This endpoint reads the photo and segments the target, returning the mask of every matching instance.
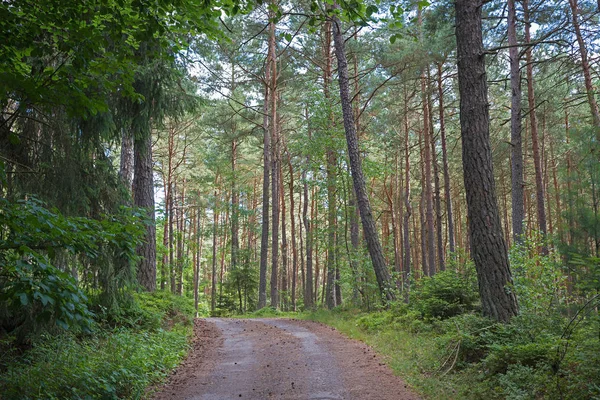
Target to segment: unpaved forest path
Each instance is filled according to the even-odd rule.
[[[418,399],[365,344],[347,338],[332,328],[315,322],[286,319],[232,319],[210,318],[196,320],[194,346],[189,356],[155,397],[154,400],[178,399],[197,400],[254,399],[303,399],[412,400]]]

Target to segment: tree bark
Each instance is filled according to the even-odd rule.
[[[422,162],[424,163],[424,177],[422,181],[425,199],[425,218],[425,231],[421,234],[425,235],[425,255],[428,261],[423,263],[423,272],[429,276],[433,276],[436,271],[436,254],[435,241],[434,218],[434,211],[432,187],[431,177],[432,173],[431,135],[430,124],[430,112],[428,98],[428,88],[425,69],[423,70],[420,77],[421,89],[421,95],[423,115],[423,126],[424,158]],[[421,41],[423,41],[422,34],[422,15],[421,10],[419,7],[418,16]]]
[[[196,263],[194,267],[195,271],[194,276],[195,277],[194,284],[194,304],[196,312],[196,318],[198,315],[199,291],[200,269],[201,262],[202,256],[203,242],[203,233],[205,217],[205,213],[204,210],[198,209],[197,213],[197,219],[196,240],[197,250]]]
[[[438,163],[437,158],[436,142],[434,133],[433,114],[433,110],[431,90],[428,90],[428,105],[430,120],[430,130],[431,162],[433,168],[434,192],[435,221],[436,237],[437,261],[438,271],[445,271],[444,247],[442,217],[441,194]],[[428,82],[431,82],[430,74],[428,69],[427,78]]]
[[[337,159],[333,143],[329,139],[326,154],[327,206],[327,236],[328,240],[327,247],[326,272],[326,305],[330,310],[336,306],[335,279],[336,249],[337,211],[336,186],[336,171]],[[324,25],[324,44],[323,48],[325,61],[325,68],[323,71],[324,95],[326,102],[330,103],[330,85],[332,78],[331,36],[331,21],[326,21]],[[333,118],[331,115],[329,121],[333,125]]]
[[[148,223],[142,244],[137,249],[137,255],[141,257],[137,269],[137,280],[147,292],[156,290],[156,236],[154,190],[152,152],[152,137],[149,132],[146,137],[135,140],[134,147],[135,154],[133,188],[134,205],[146,210]]]
[[[234,138],[231,143],[231,169],[232,173],[231,188],[231,201],[232,205],[231,216],[231,261],[230,259],[231,268],[234,269],[238,266],[239,242],[239,194],[236,183],[236,173],[237,151],[238,144],[236,139]]]
[[[573,25],[576,35],[579,47],[581,58],[581,63],[587,95],[588,102],[592,116],[593,126],[597,129],[596,134],[597,140],[600,140],[600,112],[598,104],[595,98],[595,91],[591,75],[587,49],[582,35],[578,17],[579,10],[578,7],[578,0],[569,0],[569,4],[571,9]]]
[[[371,209],[362,168],[358,143],[352,112],[352,105],[350,99],[349,91],[348,68],[339,18],[333,16],[333,33],[336,55],[338,62],[338,75],[340,91],[340,96],[343,114],[344,125],[353,180],[365,237],[380,291],[387,301],[395,300],[395,296],[392,290],[393,285],[386,265]]]
[[[290,177],[289,186],[290,210],[291,235],[292,247],[292,278],[291,301],[291,305],[292,311],[296,311],[296,290],[297,286],[298,264],[298,258],[296,240],[295,208],[294,207],[294,173],[291,161],[291,155],[287,151],[287,158]]]
[[[404,87],[404,135],[405,157],[405,184],[404,201],[405,211],[403,217],[403,224],[404,230],[403,234],[404,238],[403,249],[404,253],[403,270],[403,277],[402,275],[404,298],[407,302],[409,298],[409,288],[410,284],[409,279],[411,271],[411,257],[410,234],[410,218],[412,213],[412,209],[410,200],[411,196],[410,175],[410,141],[408,117],[408,95],[406,87]]]
[[[547,223],[545,205],[545,200],[542,165],[539,146],[537,116],[534,87],[533,84],[533,63],[531,46],[528,46],[526,52],[526,66],[529,112],[534,166],[536,187],[537,214],[538,218],[538,226],[544,240],[547,233]],[[529,0],[522,0],[524,10],[525,26],[525,40],[527,44],[531,43],[530,25],[531,26],[529,7]],[[548,248],[545,242],[542,246],[542,254],[548,254]]]
[[[263,108],[263,183],[262,204],[261,245],[259,275],[259,297],[257,309],[265,308],[266,304],[267,278],[268,250],[269,228],[269,192],[271,164],[270,157],[271,149],[268,110],[269,112],[269,100],[271,95],[269,87],[270,83],[271,65],[273,61],[273,56],[270,45],[265,70],[265,89]]]
[[[272,87],[271,125],[272,137],[272,153],[271,174],[272,184],[271,188],[272,208],[272,212],[271,216],[272,220],[271,255],[270,306],[274,308],[279,308],[279,291],[278,287],[279,235],[280,213],[279,172],[280,157],[279,146],[279,133],[277,123],[277,94],[274,81]],[[275,81],[275,70],[272,70],[272,80]]]
[[[306,237],[305,241],[306,261],[306,276],[304,296],[304,303],[305,309],[311,309],[314,307],[313,276],[313,266],[312,233],[311,218],[309,218],[308,211],[309,202],[312,205],[312,200],[309,200],[308,180],[307,171],[308,167],[310,164],[310,155],[307,155],[306,160],[306,165],[302,171],[303,191],[304,198],[302,216]],[[312,140],[311,127],[307,107],[305,110],[305,117],[307,125],[308,135],[309,142]],[[312,214],[312,207],[311,208],[311,216]]]
[[[132,183],[134,172],[134,138],[132,132],[126,129],[123,129],[122,134],[121,150],[120,161],[119,176],[124,186],[127,188],[128,192],[132,189]]]
[[[524,185],[523,166],[522,133],[521,99],[522,100],[519,49],[517,45],[516,22],[517,21],[515,0],[508,0],[508,36],[510,64],[511,106],[511,187],[512,221],[513,239],[516,244],[522,242],[523,228],[523,224],[525,219],[524,198]]]
[[[463,152],[463,166],[471,244],[471,250],[477,271],[483,314],[500,322],[507,322],[518,313],[517,299],[510,287],[512,281],[505,242],[503,236],[496,198],[489,131],[489,106],[487,96],[487,86],[482,35],[482,0],[456,0],[456,29],[460,102],[460,117]]]
[[[449,250],[452,255],[455,251],[455,235],[454,220],[451,197],[450,175],[449,171],[446,136],[445,114],[442,71],[443,63],[437,63],[438,73],[438,91],[439,111],[440,131],[442,150],[443,173],[444,183],[444,196],[446,205],[448,240]]]
[[[281,209],[281,234],[282,238],[281,243],[282,263],[281,274],[281,291],[284,295],[280,297],[280,304],[282,309],[287,311],[288,307],[288,301],[289,297],[288,288],[288,246],[286,220],[286,211],[285,195],[283,177],[283,163],[279,162],[279,181],[280,187]]]
[[[211,312],[215,313],[214,312],[216,308],[216,299],[217,295],[216,290],[217,282],[216,278],[217,270],[217,242],[218,224],[219,218],[218,205],[218,194],[215,188],[214,195],[213,218],[213,228],[212,251],[212,263],[211,286]]]

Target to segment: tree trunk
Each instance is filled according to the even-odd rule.
[[[303,188],[304,199],[302,217],[305,230],[306,240],[305,239],[306,259],[306,276],[304,300],[305,309],[312,309],[314,305],[313,301],[314,297],[313,286],[313,262],[312,258],[313,254],[312,249],[312,233],[311,220],[308,215],[308,206],[310,202],[312,206],[312,201],[313,200],[309,200],[307,177],[307,169],[310,164],[310,156],[307,156],[306,165],[302,172]],[[305,108],[306,118],[306,122],[308,125],[308,136],[310,142],[311,138],[311,131],[310,122],[308,118],[308,110]],[[312,214],[312,207],[311,208],[311,216]]]
[[[515,243],[521,243],[523,232],[523,224],[525,220],[524,195],[523,156],[522,144],[521,89],[521,80],[519,50],[517,46],[516,25],[517,18],[515,0],[508,0],[508,36],[510,64],[511,104],[511,189],[513,239]]]
[[[291,155],[287,151],[287,158],[290,177],[289,186],[290,210],[291,235],[292,247],[292,277],[291,300],[291,307],[292,311],[296,312],[296,290],[297,286],[298,264],[298,258],[296,242],[295,208],[294,207],[294,173],[291,161]]]
[[[348,69],[340,23],[338,17],[333,17],[333,32],[336,56],[338,61],[338,75],[340,90],[340,97],[342,109],[352,175],[365,237],[380,291],[387,301],[394,300],[395,296],[391,289],[393,285],[386,265],[371,209],[361,163],[357,137],[352,112],[352,107],[349,92]]]
[[[506,247],[503,236],[496,198],[489,132],[489,106],[487,96],[487,86],[482,35],[481,0],[456,0],[456,29],[460,102],[460,117],[463,151],[463,166],[471,244],[471,250],[477,271],[482,307],[484,315],[505,323],[518,313],[517,298],[509,288],[512,281]]]
[[[218,227],[219,215],[217,203],[218,203],[218,194],[215,188],[214,195],[213,218],[213,229],[212,252],[212,263],[211,286],[211,312],[214,313],[216,306],[216,299],[217,295],[216,290],[217,282],[216,278],[217,270],[217,239]]]
[[[439,271],[445,271],[444,247],[443,234],[442,215],[439,170],[437,159],[436,140],[435,140],[433,120],[433,108],[431,96],[431,91],[428,91],[428,106],[430,118],[430,130],[431,162],[433,168],[434,188],[434,199],[435,215],[436,219],[435,223],[436,233],[437,263]],[[431,82],[431,78],[428,69],[427,78],[428,82]]]
[[[408,301],[409,289],[409,280],[411,269],[411,257],[410,234],[410,218],[412,213],[412,209],[410,200],[411,196],[410,175],[410,141],[408,117],[408,95],[406,87],[404,87],[404,131],[405,161],[405,186],[404,199],[405,211],[403,217],[403,221],[404,233],[403,231],[404,241],[403,245],[404,251],[403,274],[402,278],[403,282],[403,288],[405,301]]]
[[[120,161],[119,176],[124,186],[127,188],[128,192],[132,189],[132,183],[134,172],[134,138],[132,132],[126,129],[123,129],[122,134],[121,150]]]
[[[431,148],[431,140],[429,121],[429,107],[427,99],[427,85],[424,71],[421,75],[421,85],[423,116],[423,132],[424,178],[422,182],[424,187],[425,205],[425,230],[423,234],[425,237],[425,255],[427,258],[427,262],[423,263],[424,269],[424,273],[429,276],[433,276],[436,271],[436,258],[435,239],[434,220],[433,216],[434,212],[433,199],[431,180],[431,167],[432,163]]]
[[[265,308],[267,298],[266,294],[267,288],[268,242],[269,236],[269,192],[271,164],[270,157],[271,149],[268,110],[269,112],[269,99],[271,95],[269,87],[270,83],[271,66],[274,56],[271,51],[270,45],[265,70],[265,89],[263,108],[263,164],[264,162],[263,176],[262,211],[260,264],[259,271],[259,297],[257,309]]]
[[[184,257],[185,222],[185,211],[184,207],[185,191],[185,179],[184,177],[182,184],[179,203],[179,207],[177,211],[177,225],[178,229],[177,242],[177,293],[175,294],[182,295],[183,293],[183,279]]]
[[[270,306],[274,308],[279,308],[278,277],[279,245],[280,202],[279,183],[279,166],[280,162],[279,145],[279,133],[276,121],[277,119],[277,94],[273,84],[272,89],[272,107],[271,111],[272,115],[271,121],[272,141],[272,167],[271,171],[272,185],[271,189],[272,207],[272,218],[271,257],[271,269],[270,292],[271,296],[270,301]],[[276,74],[273,68],[272,76]]]
[[[592,116],[593,125],[597,130],[596,134],[597,140],[600,140],[600,112],[598,104],[595,98],[595,91],[591,75],[587,51],[578,20],[578,0],[569,0],[569,4],[571,9],[573,25],[576,35],[579,47],[581,58],[581,63],[587,95],[589,105]]]
[[[202,256],[203,242],[203,233],[205,217],[205,213],[203,209],[201,214],[198,208],[197,223],[196,237],[197,247],[197,252],[195,268],[194,295],[194,302],[196,313],[196,318],[198,315],[199,291],[200,269],[201,262]]]
[[[538,218],[538,226],[544,240],[547,233],[547,224],[545,206],[545,196],[544,191],[542,166],[539,145],[537,119],[537,115],[533,82],[533,64],[531,46],[528,46],[526,52],[526,65],[529,112],[534,166],[536,187],[537,212]],[[528,4],[530,0],[522,0],[524,10],[525,26],[525,39],[527,44],[531,43],[530,26],[531,24]],[[542,254],[548,254],[548,248],[545,242],[542,246]]]
[[[443,173],[444,181],[444,193],[446,205],[447,220],[448,240],[449,250],[452,255],[455,251],[455,237],[454,220],[451,197],[450,175],[449,170],[447,148],[446,137],[445,114],[443,90],[443,85],[442,72],[443,63],[437,63],[438,73],[438,91],[440,131],[442,150]]]
[[[328,240],[327,247],[326,272],[326,305],[330,310],[336,306],[335,281],[336,245],[337,215],[336,182],[336,171],[337,159],[333,143],[329,140],[326,155],[327,205],[327,236]],[[331,20],[324,23],[324,48],[325,68],[323,71],[324,95],[326,102],[330,102],[330,94],[329,90],[332,77],[331,36]],[[329,120],[332,125],[333,119],[331,115]]]
[[[232,209],[231,212],[231,257],[230,264],[232,269],[237,268],[238,264],[239,242],[239,193],[236,184],[236,167],[237,151],[238,143],[234,138],[231,143],[231,169],[232,173],[231,190],[231,205]]]
[[[174,238],[175,236],[173,227],[175,210],[174,203],[175,194],[176,190],[176,186],[172,182],[172,187],[169,194],[170,195],[169,208],[169,218],[168,222],[169,226],[168,228],[169,232],[168,238],[169,238],[168,248],[169,256],[169,267],[170,289],[171,293],[175,293],[176,288],[175,279],[175,266],[174,253],[175,255],[174,246]]]
[[[146,137],[135,140],[134,149],[135,154],[133,188],[134,205],[145,209],[149,223],[148,223],[142,244],[138,247],[136,252],[140,259],[137,269],[137,277],[138,281],[143,288],[148,291],[154,291],[156,288],[156,233],[154,201],[154,192],[152,152],[152,138],[149,133]]]
[[[288,247],[286,223],[286,205],[285,203],[283,175],[283,163],[279,162],[279,176],[281,204],[281,230],[282,236],[281,247],[282,257],[281,280],[281,291],[283,295],[280,300],[282,310],[287,311],[289,295],[288,290]]]

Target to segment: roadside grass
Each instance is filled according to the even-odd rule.
[[[370,346],[381,356],[397,375],[401,377],[413,390],[426,398],[439,399],[450,399],[465,398],[474,379],[471,371],[466,371],[456,374],[444,374],[444,370],[439,369],[445,360],[440,357],[444,355],[440,352],[439,337],[435,332],[413,331],[404,328],[396,323],[382,323],[375,327],[369,328],[359,322],[365,318],[380,317],[379,313],[366,314],[356,310],[334,311],[319,310],[314,312],[297,314],[297,318],[315,321],[331,326],[352,339],[359,340]]]
[[[0,398],[5,399],[138,399],[149,395],[148,388],[161,383],[187,354],[192,333],[194,309],[190,300],[164,292],[135,294],[131,302],[117,312],[97,315],[97,322],[91,334],[72,332],[55,335],[47,334],[35,341],[29,349],[20,354],[14,353],[9,357],[2,360],[0,372]]]

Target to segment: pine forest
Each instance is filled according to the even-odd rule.
[[[251,324],[299,320],[319,321],[369,345],[415,394],[415,399],[600,399],[600,1],[584,0],[154,0],[1,0],[0,17],[0,399],[194,398],[161,396],[161,388],[186,356],[182,371],[210,327],[226,337],[231,316]],[[404,398],[358,394],[348,382],[344,398]],[[264,385],[274,385],[278,375],[273,369]],[[281,399],[310,397],[282,393]],[[313,382],[298,370],[290,375]],[[376,381],[378,371],[362,367]],[[340,376],[354,373],[340,366]]]

